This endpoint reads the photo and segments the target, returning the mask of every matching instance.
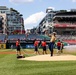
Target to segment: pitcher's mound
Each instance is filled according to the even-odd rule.
[[[50,54],[46,54],[48,55],[40,55],[28,57],[22,58],[18,60],[24,60],[37,61],[63,61],[76,60],[76,56],[72,55],[55,55],[51,57]]]

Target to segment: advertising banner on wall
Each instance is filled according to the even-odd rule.
[[[34,45],[32,44],[26,44],[26,48],[34,48]]]
[[[0,49],[6,49],[6,44],[0,44]]]
[[[54,27],[76,27],[76,25],[72,24],[54,24]]]

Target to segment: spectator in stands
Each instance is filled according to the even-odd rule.
[[[34,43],[35,51],[36,54],[40,54],[38,50],[38,46],[39,42],[35,39]]]
[[[17,54],[18,56],[21,55],[20,44],[20,40],[19,38],[16,42],[16,44]]]
[[[51,36],[49,47],[51,54],[52,57],[53,55],[53,50],[56,38],[56,32],[54,32],[50,35],[49,33],[50,38]]]
[[[58,40],[57,45],[57,50],[58,48],[57,53],[60,54],[61,50],[61,44],[60,40]]]
[[[44,53],[47,54],[46,49],[46,41],[44,39],[44,42],[43,40],[41,44],[43,49],[43,55]]]

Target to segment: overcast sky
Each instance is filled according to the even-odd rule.
[[[64,10],[62,9],[66,10],[64,9],[68,10],[72,9],[76,9],[76,0],[1,0],[0,2],[0,6],[7,6],[9,8],[13,8],[17,10],[22,14],[23,14],[25,29],[25,30],[28,29],[30,29],[34,27],[38,26],[38,25],[41,20],[46,14],[46,9],[49,7],[54,9],[55,10]]]

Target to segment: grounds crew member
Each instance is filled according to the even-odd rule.
[[[46,41],[44,41],[46,40],[42,41],[41,45],[42,43],[43,53],[44,55],[44,51],[46,55],[47,54],[46,49]]]
[[[21,55],[20,45],[20,41],[19,38],[16,42],[16,44],[17,54],[18,56]]]
[[[38,50],[38,46],[39,42],[35,39],[34,43],[35,51],[36,54],[40,54]]]

